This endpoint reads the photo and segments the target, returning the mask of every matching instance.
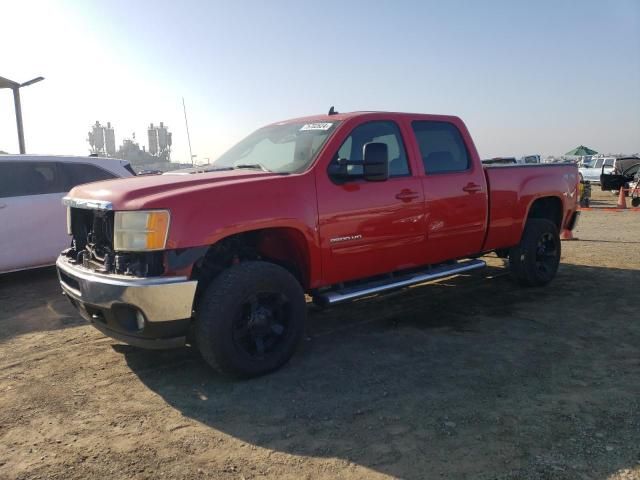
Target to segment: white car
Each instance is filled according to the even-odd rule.
[[[54,264],[59,253],[70,246],[70,238],[66,231],[66,210],[61,201],[65,194],[76,185],[102,180],[123,177],[132,177],[134,173],[128,161],[124,160],[95,157],[49,156],[33,155],[0,155],[0,273],[4,273]]]
[[[615,158],[613,157],[608,157],[604,158],[592,158],[590,162],[585,164],[585,166],[579,168],[579,172],[584,180],[594,183],[600,183],[600,177],[601,173],[605,173],[605,174],[612,173],[614,168]],[[604,172],[602,168],[604,164]]]

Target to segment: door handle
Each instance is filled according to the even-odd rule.
[[[404,202],[410,202],[415,199],[419,198],[419,193],[408,189],[403,189],[401,192],[395,195],[395,198]]]
[[[471,182],[462,188],[462,190],[468,193],[473,193],[482,191],[482,186],[476,184],[472,182]]]
[[[5,204],[0,204],[0,209],[4,209],[7,205]]]

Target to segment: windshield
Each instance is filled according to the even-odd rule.
[[[305,170],[314,159],[320,149],[338,125],[338,120],[333,122],[297,123],[279,124],[265,127],[256,131],[240,142],[214,162],[215,168],[239,168],[256,169],[280,173],[297,173]]]

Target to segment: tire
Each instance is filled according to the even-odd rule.
[[[542,286],[547,284],[555,277],[559,264],[561,252],[561,243],[557,227],[553,222],[543,219],[532,218],[527,221],[520,244],[510,250],[509,259],[509,265],[512,276],[518,283],[524,286]]]
[[[636,207],[640,206],[640,197],[634,197],[631,202],[632,206],[632,207]]]
[[[307,311],[304,293],[300,284],[292,274],[278,265],[260,261],[252,261],[235,265],[219,274],[204,291],[196,314],[195,337],[201,355],[210,366],[224,374],[237,377],[253,377],[263,375],[279,368],[291,358],[303,335]]]

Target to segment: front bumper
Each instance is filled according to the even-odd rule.
[[[197,282],[184,277],[152,277],[144,278],[110,274],[101,274],[70,263],[66,257],[60,256],[56,263],[60,284],[64,292],[82,316],[107,335],[129,344],[145,348],[170,348],[185,345],[191,317]]]

